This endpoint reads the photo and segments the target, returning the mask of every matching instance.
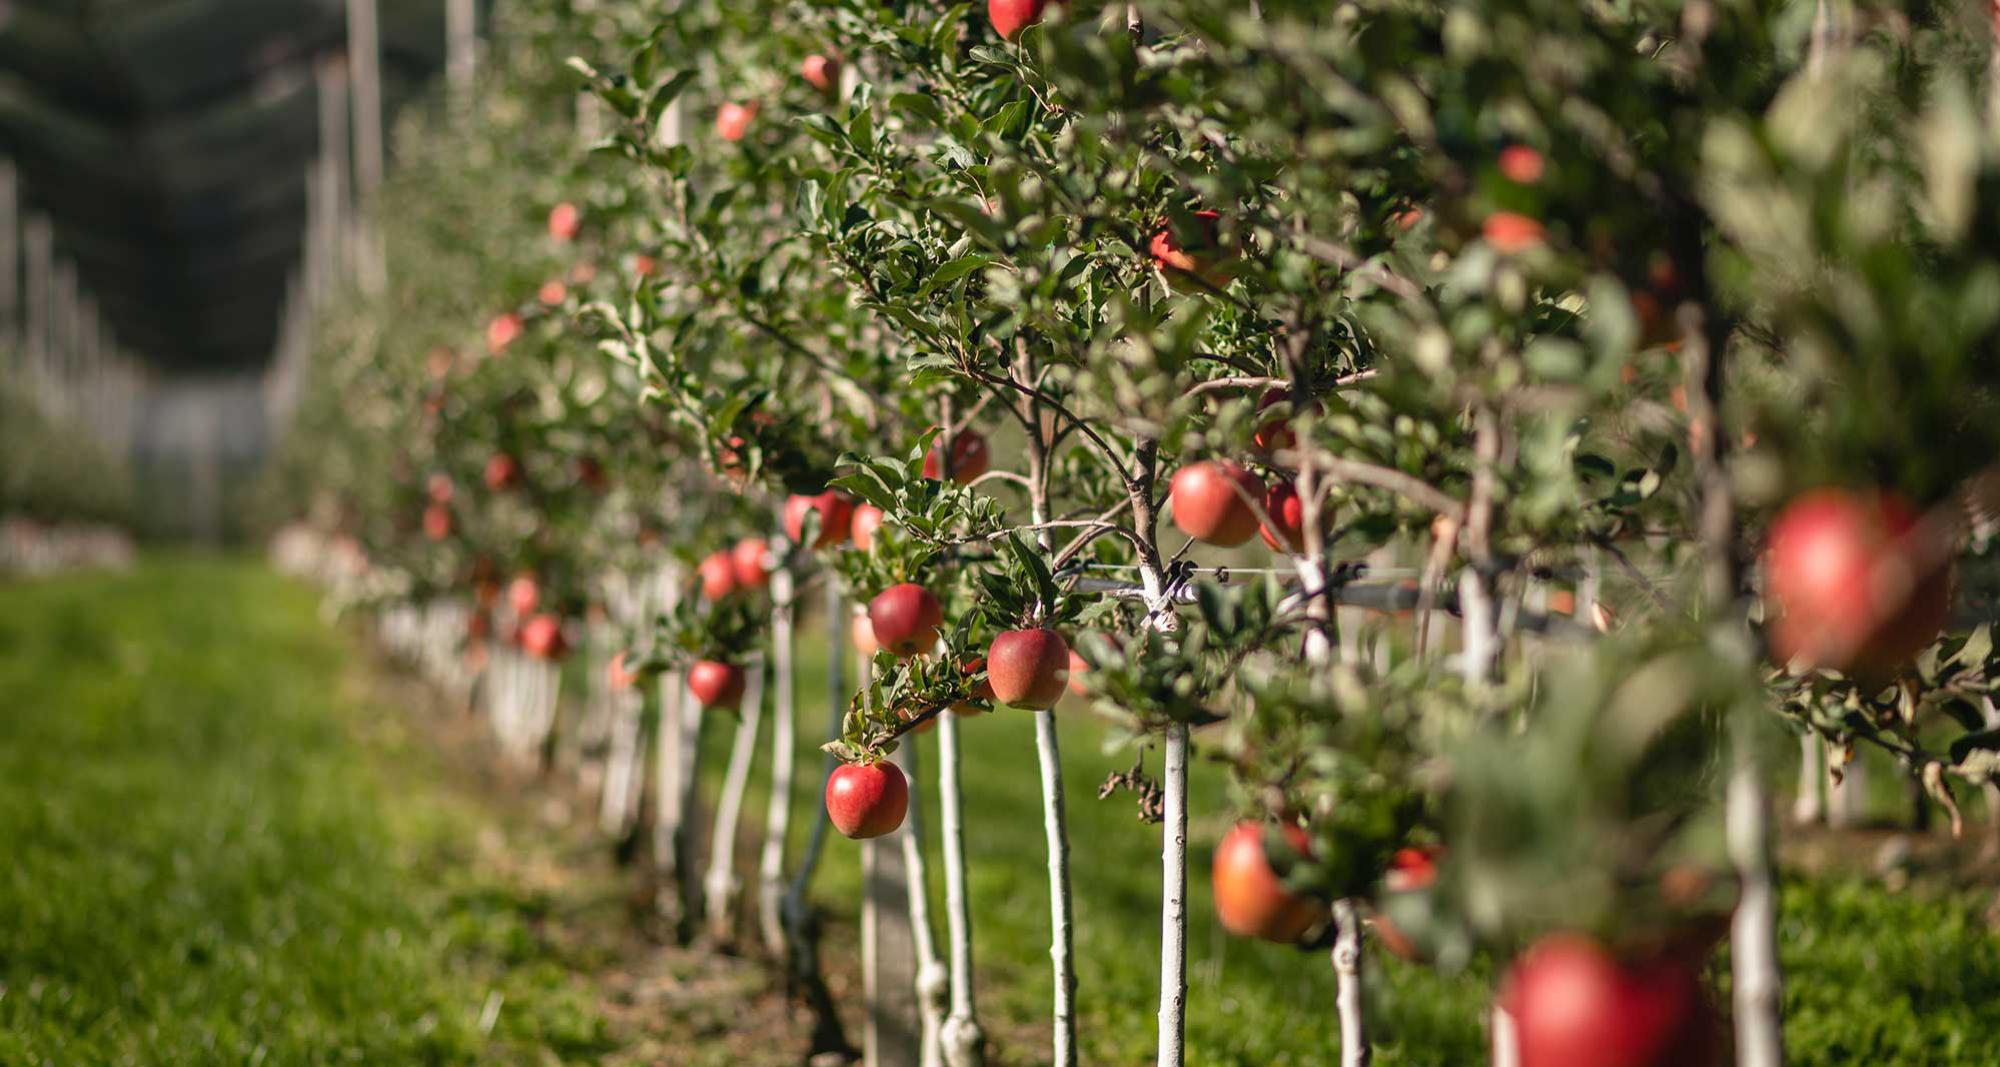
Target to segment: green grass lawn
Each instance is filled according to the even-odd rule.
[[[130,573],[0,585],[0,974],[0,1065],[633,1062],[634,1028],[606,1018],[603,980],[631,927],[616,898],[622,879],[557,892],[491,861],[492,805],[459,788],[406,709],[356,679],[370,672],[357,640],[320,622],[313,593],[240,561],[156,557]],[[1981,916],[1992,891],[1924,881],[1898,895],[1848,878],[1787,882],[1783,905],[1792,1063],[1990,1066],[2000,1000],[2000,944]],[[1046,1062],[1047,919],[1039,801],[1029,717],[1005,711],[963,723],[981,1007],[1003,1065]],[[1085,1063],[1150,1063],[1156,998],[1158,831],[1137,821],[1129,795],[1097,801],[1096,786],[1131,755],[1102,751],[1100,731],[1072,715],[1063,733],[1077,871],[1079,994]],[[1199,765],[1192,788],[1189,1062],[1204,1065],[1326,1064],[1336,1046],[1332,978],[1325,957],[1224,938],[1211,918],[1206,883],[1207,853],[1224,828],[1220,769]],[[1371,959],[1381,1064],[1479,1064],[1485,982]],[[859,847],[834,837],[815,896],[832,921],[826,957],[841,989],[852,988]],[[816,660],[800,681],[804,766],[795,850],[818,810],[817,743],[826,708]],[[654,1036],[644,1063],[795,1063],[767,1034],[756,1057],[720,1058],[720,1038]],[[718,718],[704,740],[711,777],[718,778],[729,723]],[[545,857],[546,865],[590,866],[574,848]],[[745,825],[762,826],[762,774]],[[592,928],[595,938],[558,937],[551,927]],[[736,1005],[711,1005],[708,1015],[726,1027]]]

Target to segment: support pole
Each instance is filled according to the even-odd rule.
[[[386,289],[386,269],[377,218],[378,195],[384,172],[383,120],[380,79],[380,54],[376,0],[347,0],[348,41],[352,78],[354,173],[357,211],[356,242],[356,277],[364,292],[374,294]]]

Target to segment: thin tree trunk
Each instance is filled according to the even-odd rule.
[[[950,1067],[981,1067],[984,1063],[984,1040],[975,1011],[971,907],[968,894],[959,772],[958,716],[948,713],[938,716],[939,785],[946,887],[947,927],[951,984],[951,1010],[944,1022],[941,1037],[945,1062]]]
[[[1035,710],[1036,743],[1041,782],[1050,902],[1051,931],[1053,1067],[1074,1067],[1077,1057],[1076,1047],[1074,929],[1070,855],[1058,730],[1053,710]],[[1024,397],[1025,410],[1036,430],[1029,443],[1031,520],[1039,526],[1049,520],[1046,444],[1039,435],[1042,424],[1037,406]],[[1045,528],[1037,531],[1038,544],[1045,554],[1053,549],[1052,533]],[[1019,370],[1023,378],[1027,377],[1024,354]]]
[[[917,956],[912,918],[911,882],[903,840],[909,836],[908,818],[896,836],[861,841],[862,883],[862,951],[866,1024],[864,1032],[864,1062],[871,1067],[903,1067],[920,1059],[923,1033],[917,978]],[[871,683],[872,662],[857,656],[857,681],[864,692]],[[907,769],[905,756],[912,746],[906,742],[896,752],[896,762]]]
[[[688,762],[682,754],[686,741],[682,705],[686,687],[681,672],[669,672],[660,678],[658,688],[659,712],[655,743],[655,796],[653,838],[653,852],[656,875],[655,898],[656,911],[678,931],[684,931],[694,903],[684,889],[687,882],[684,825],[687,792],[683,778]]]
[[[903,851],[909,912],[917,965],[915,986],[921,1026],[920,1067],[941,1067],[943,1062],[941,1037],[943,1021],[949,1009],[949,973],[939,956],[931,923],[927,861],[921,803],[919,749],[912,738],[899,747],[895,758],[904,771],[910,787],[909,814],[899,837]]]
[[[759,871],[759,908],[761,935],[767,952],[779,960],[787,955],[786,930],[783,916],[784,870],[795,762],[794,713],[794,579],[789,567],[780,567],[771,573],[773,661],[773,702],[772,771],[765,832]]]
[[[1340,1067],[1367,1067],[1372,1061],[1372,1049],[1366,1037],[1361,970],[1364,933],[1357,904],[1352,900],[1342,900],[1334,904],[1334,917],[1337,934],[1331,954],[1338,987],[1336,1001],[1341,1027]]]
[[[1736,1020],[1736,1049],[1738,1067],[1780,1067],[1784,1061],[1779,1015],[1781,983],[1776,937],[1776,890],[1771,872],[1769,803],[1749,738],[1750,725],[1741,710],[1732,741],[1732,765],[1727,787],[1726,818],[1729,851],[1739,879],[1739,899],[1732,924],[1732,989]]]
[[[1163,767],[1164,807],[1162,870],[1160,995],[1158,1019],[1157,1067],[1182,1067],[1184,1060],[1184,1014],[1187,991],[1186,968],[1186,870],[1188,726],[1176,722],[1167,729]]]
[[[807,1004],[814,1018],[809,1057],[823,1053],[853,1056],[837,1010],[819,970],[817,955],[817,933],[806,895],[823,850],[829,820],[816,817],[802,858],[782,896],[783,936],[786,944],[787,974],[793,989]],[[838,583],[828,576],[826,604],[831,652],[828,665],[829,699],[828,736],[838,736],[849,699],[842,649],[846,606]],[[838,762],[829,754],[822,760],[821,793]]]
[[[760,659],[753,665],[746,689],[715,820],[705,887],[708,931],[718,943],[733,940],[736,914],[735,904],[739,883],[735,868],[735,850],[738,822],[756,751],[762,716],[766,664]]]
[[[1796,794],[1791,809],[1791,821],[1798,825],[1810,825],[1820,822],[1824,814],[1821,798],[1821,790],[1825,774],[1822,742],[1816,734],[1809,731],[1800,737],[1800,764]]]

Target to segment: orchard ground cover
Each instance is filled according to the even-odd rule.
[[[609,869],[601,842],[573,827],[564,798],[499,772],[477,725],[385,673],[358,639],[319,620],[315,595],[243,562],[155,557],[128,575],[77,576],[0,588],[0,915],[0,1063],[673,1063],[792,1064],[804,1039],[761,964],[658,945],[633,906],[633,881]],[[1782,898],[1787,1031],[1793,1063],[1988,1064],[2000,954],[1989,916],[1992,867],[1970,864],[1978,826],[1959,847],[1920,839],[1906,888],[1888,892],[1871,873],[1883,831],[1805,837]],[[1130,759],[1105,752],[1097,724],[1066,709],[1063,726],[1076,853],[1083,1052],[1090,1063],[1136,1063],[1151,1054],[1158,838],[1138,823],[1129,793],[1098,801],[1097,786]],[[1002,1064],[1042,1063],[1046,933],[1037,788],[1017,759],[972,759],[965,770],[980,975]],[[1223,1065],[1324,1063],[1337,1039],[1326,956],[1224,937],[1199,876],[1192,879],[1190,1061]],[[1452,978],[1374,957],[1380,1064],[1480,1063],[1483,977]],[[859,892],[858,848],[832,840],[814,896],[828,923],[829,980],[844,1007],[858,1008],[854,915]],[[824,643],[806,641],[801,673],[801,758],[818,768]],[[1031,719],[1005,711],[964,722],[968,752],[1031,752]],[[1190,826],[1198,872],[1227,824],[1211,816]],[[1211,800],[1224,790],[1223,770],[1197,760],[1191,788]],[[706,730],[704,766],[719,776],[728,731]],[[1895,811],[1893,782],[1876,775],[1878,813]],[[805,774],[794,802],[808,809],[819,779]],[[767,788],[759,776],[749,803],[760,810]]]

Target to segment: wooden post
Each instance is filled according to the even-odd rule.
[[[53,232],[47,217],[31,216],[24,227],[26,280],[24,357],[27,373],[35,379],[46,373],[50,346],[50,298],[53,267]]]
[[[470,114],[476,67],[477,32],[475,0],[445,0],[446,52],[446,73],[454,110],[462,120]]]
[[[309,240],[309,248],[318,250],[314,268],[318,271],[316,301],[324,300],[337,285],[349,261],[346,244],[350,198],[351,146],[349,131],[349,97],[347,60],[338,58],[322,62],[316,72],[320,149],[316,165],[318,180],[309,184],[309,190],[316,191],[317,214],[309,213],[309,221],[317,222],[316,237]]]
[[[376,213],[378,195],[384,171],[383,121],[379,67],[380,61],[376,0],[347,0],[348,49],[350,62],[354,147],[356,278],[365,293],[381,293],[386,287],[386,271]]]
[[[20,263],[21,258],[20,205],[18,172],[11,161],[0,160],[0,351],[5,351],[8,359],[17,359],[20,353],[12,351],[20,336],[21,322]]]

